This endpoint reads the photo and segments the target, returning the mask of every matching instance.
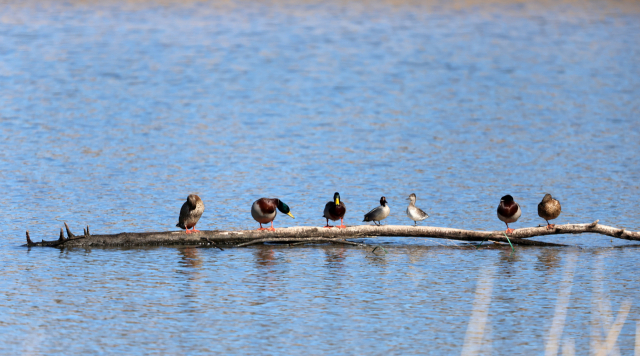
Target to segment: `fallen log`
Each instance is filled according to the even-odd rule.
[[[27,247],[95,247],[173,245],[201,245],[222,248],[219,246],[246,246],[259,243],[286,243],[290,244],[317,243],[339,243],[355,245],[363,244],[345,240],[378,237],[420,237],[472,242],[488,241],[533,246],[566,246],[564,245],[527,239],[532,237],[565,234],[596,233],[620,239],[640,241],[640,233],[598,224],[598,220],[589,224],[574,224],[558,225],[548,230],[545,225],[536,227],[517,229],[507,237],[503,231],[479,231],[426,226],[411,226],[385,225],[381,226],[367,225],[351,226],[343,229],[316,227],[299,227],[279,228],[274,231],[247,230],[243,231],[224,231],[216,230],[187,234],[183,231],[131,233],[126,232],[117,234],[101,235],[90,234],[88,225],[82,236],[75,236],[65,222],[67,237],[65,238],[61,229],[59,239],[50,241],[33,242],[27,230]]]

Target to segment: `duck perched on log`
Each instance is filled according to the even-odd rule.
[[[549,230],[554,228],[556,224],[550,224],[549,221],[555,219],[560,215],[561,211],[561,205],[559,201],[555,199],[549,194],[545,194],[544,198],[542,200],[538,205],[538,215],[542,218],[547,222],[547,229]]]
[[[517,221],[521,215],[521,211],[520,206],[516,203],[511,195],[506,195],[501,198],[497,211],[498,218],[506,224],[507,228],[506,233],[508,234],[513,233],[514,229],[509,228],[508,223],[513,223]]]
[[[260,225],[259,231],[265,230],[274,231],[273,222],[277,214],[277,210],[294,218],[290,211],[289,206],[285,203],[276,198],[261,198],[252,203],[251,212],[252,216]],[[262,225],[271,222],[271,228],[263,228]]]
[[[365,214],[363,222],[373,221],[375,225],[381,225],[380,221],[386,218],[390,213],[390,208],[384,196],[380,197],[380,206],[377,207],[371,210],[369,213]],[[376,224],[376,220],[378,223]]]
[[[415,205],[417,198],[416,196],[413,192],[409,197],[408,199],[410,202],[408,207],[406,211],[408,217],[414,221],[414,226],[417,226],[417,221],[421,221],[429,217],[429,215],[419,208],[415,206]]]
[[[187,199],[187,200],[182,206],[180,212],[178,225],[177,223],[176,226],[184,229],[187,234],[194,232],[201,232],[195,229],[195,226],[199,220],[203,213],[205,208],[203,202],[199,196],[194,194],[190,194]],[[192,227],[192,231],[188,230]]]
[[[327,202],[324,209],[323,217],[327,220],[327,224],[324,228],[329,228],[334,227],[329,225],[329,220],[335,221],[339,220],[341,221],[341,225],[335,227],[340,228],[346,228],[343,222],[343,219],[346,213],[346,207],[344,203],[340,199],[340,194],[337,192],[334,193],[333,201]]]

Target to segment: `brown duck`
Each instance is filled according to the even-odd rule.
[[[180,212],[178,225],[177,223],[176,226],[186,230],[184,231],[188,234],[194,232],[201,232],[195,229],[195,226],[199,220],[203,213],[205,208],[203,202],[199,196],[194,194],[190,194],[187,199],[187,200],[182,206]],[[192,231],[188,230],[192,227]]]
[[[324,228],[329,228],[334,227],[329,225],[329,220],[335,221],[339,220],[341,221],[341,225],[335,227],[340,228],[346,228],[343,222],[344,215],[346,214],[346,207],[344,203],[340,201],[340,196],[338,192],[334,192],[334,201],[327,202],[324,209],[323,217],[327,220],[327,224]]]
[[[499,205],[497,211],[498,218],[502,221],[507,225],[506,233],[508,234],[513,233],[514,229],[509,228],[508,223],[513,223],[517,221],[521,215],[521,210],[518,204],[516,203],[511,195],[506,195],[502,197]]]
[[[538,215],[542,218],[546,220],[547,224],[547,229],[553,229],[555,226],[555,224],[550,224],[549,221],[555,219],[560,215],[561,211],[561,205],[559,201],[555,199],[549,194],[545,194],[544,198],[542,200],[538,205]]]

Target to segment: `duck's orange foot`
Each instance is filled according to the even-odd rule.
[[[276,229],[272,227],[269,228],[265,230],[272,231],[276,231]]]
[[[269,230],[267,229],[269,228],[261,228],[263,227],[257,229],[257,231]]]
[[[325,228],[331,228],[335,226],[326,225],[326,226],[323,227]]]
[[[546,230],[550,230],[555,228],[555,224],[548,224],[546,228],[548,229]]]
[[[192,232],[200,232],[200,230],[196,230],[195,227],[192,229]]]
[[[188,228],[187,230],[186,228],[185,233],[188,234],[192,233]]]
[[[346,228],[346,227],[343,223],[342,225],[336,226],[338,228]]]
[[[510,228],[508,228],[507,230],[506,228],[506,233],[509,234],[513,233],[515,230]]]

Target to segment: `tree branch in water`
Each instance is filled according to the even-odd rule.
[[[245,246],[258,243],[274,242],[293,243],[303,242],[308,243],[345,243],[344,239],[358,239],[376,237],[414,237],[444,239],[472,242],[490,241],[508,243],[503,231],[479,231],[427,226],[395,225],[374,226],[370,225],[351,226],[344,229],[316,227],[301,227],[279,228],[274,231],[245,230],[241,231],[223,231],[217,230],[188,234],[183,231],[129,233],[90,235],[88,225],[83,236],[75,236],[65,222],[67,238],[63,236],[62,229],[58,240],[33,242],[27,232],[27,246],[64,247],[150,246],[157,245],[200,245],[207,243],[230,246]],[[517,229],[508,236],[512,244],[536,246],[565,246],[563,245],[527,239],[534,237],[567,234],[595,233],[620,239],[640,241],[640,233],[598,224],[597,220],[589,224],[572,224],[558,225],[549,230],[544,226]],[[347,240],[347,244],[358,244]]]

